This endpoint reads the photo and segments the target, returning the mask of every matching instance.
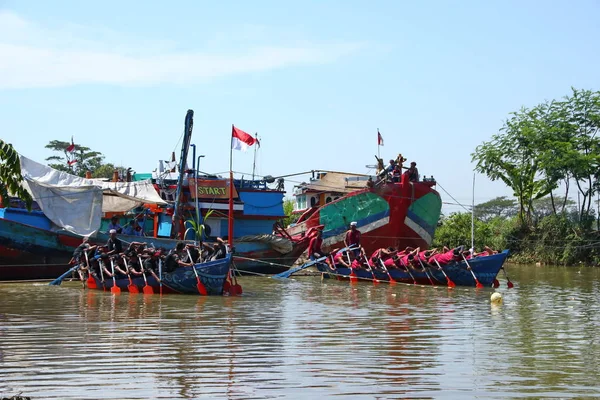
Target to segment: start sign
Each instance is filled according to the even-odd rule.
[[[189,181],[189,187],[192,198],[209,199],[229,199],[229,188],[230,184],[229,180],[213,180],[191,179]],[[237,198],[237,192],[234,186],[233,189],[233,198]]]

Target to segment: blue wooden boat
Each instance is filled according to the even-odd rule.
[[[195,274],[192,268],[195,268],[202,283],[206,289],[208,295],[223,295],[223,290],[232,262],[232,254],[227,254],[226,258],[197,264],[192,267],[181,267],[170,273],[162,273],[162,293],[167,293],[190,294],[198,295],[197,282]],[[109,291],[113,286],[113,282],[112,278],[106,278],[103,282],[96,274],[92,274],[96,284],[96,289]],[[146,274],[146,278],[149,286],[153,288],[154,293],[161,293],[161,284],[150,274]],[[128,291],[130,283],[128,278],[115,279],[117,287],[124,291]],[[141,277],[132,277],[132,284],[137,287],[140,293],[145,285],[144,279]]]
[[[482,285],[488,287],[492,286],[508,255],[508,249],[493,255],[476,257],[468,260],[474,274]],[[410,269],[410,274],[404,269],[394,268],[389,270],[390,275],[395,281],[404,283],[413,284],[431,285],[430,278],[434,285],[439,285],[446,286],[448,283],[443,273],[435,267],[425,266],[427,273],[418,269]],[[475,278],[467,268],[465,261],[443,265],[442,267],[447,276],[458,286],[476,286]],[[339,277],[343,279],[349,278],[351,272],[349,268],[341,267],[333,269],[327,264],[323,263],[318,263],[317,267],[320,271],[332,277]],[[356,278],[363,280],[373,280],[373,275],[369,270],[363,269],[355,270]],[[388,282],[389,278],[387,274],[379,269],[373,269],[376,280]]]

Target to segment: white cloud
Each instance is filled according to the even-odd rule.
[[[162,84],[180,84],[206,81],[213,78],[301,65],[318,65],[332,62],[361,48],[362,43],[343,43],[325,44],[305,43],[273,46],[259,45],[241,51],[174,51],[169,49],[174,44],[163,40],[131,42],[131,39],[112,31],[99,32],[98,28],[88,28],[77,25],[71,25],[54,28],[40,27],[12,13],[0,12],[0,88],[26,88],[57,87],[81,84],[145,85]],[[102,37],[103,41],[90,39],[88,37]]]

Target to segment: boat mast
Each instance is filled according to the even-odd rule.
[[[182,215],[181,196],[187,158],[190,145],[193,126],[193,117],[194,113],[193,110],[188,110],[185,119],[185,126],[179,166],[179,175],[177,183],[174,211],[172,222],[173,222],[172,237],[175,238],[183,238],[183,228],[180,220]]]
[[[474,243],[474,210],[475,190],[475,172],[473,175],[472,201],[471,230],[471,252],[472,256],[475,252]]]
[[[257,147],[259,146],[255,146],[254,149],[254,157],[253,164],[252,177],[252,181],[254,181],[255,177],[256,161]],[[255,138],[257,143],[258,143],[258,137],[256,132],[255,134]]]

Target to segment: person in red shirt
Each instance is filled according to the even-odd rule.
[[[357,228],[357,222],[350,222],[350,229],[346,233],[344,243],[346,247],[355,246],[359,248],[353,250],[355,257],[358,257],[360,253],[360,244],[361,232]]]
[[[323,230],[319,229],[314,237],[310,240],[308,250],[309,257],[311,261],[313,261],[324,256],[325,254],[321,247],[323,242],[322,235],[322,231]]]

